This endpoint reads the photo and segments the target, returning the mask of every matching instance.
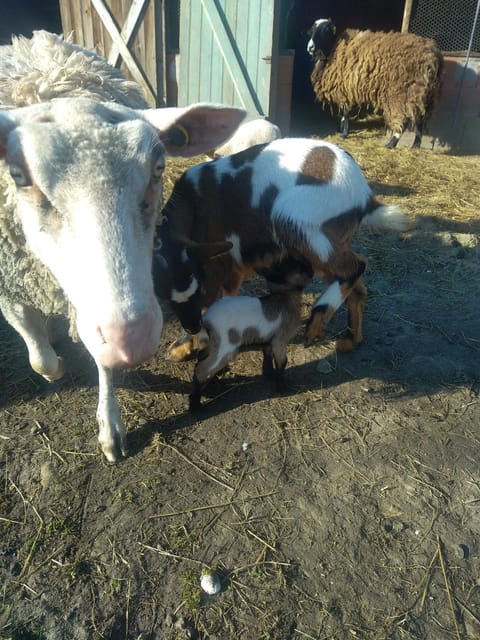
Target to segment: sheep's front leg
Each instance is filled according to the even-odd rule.
[[[344,107],[340,123],[340,127],[341,135],[342,138],[346,138],[348,137],[349,129],[349,109],[345,108]]]
[[[104,367],[97,363],[99,375],[99,399],[97,411],[97,419],[99,427],[98,439],[103,452],[109,462],[116,462],[126,456],[126,432],[125,427],[121,418],[119,406],[114,394],[113,383],[113,375],[112,370]]]
[[[4,316],[7,321],[19,334],[23,338],[28,350],[30,364],[32,369],[44,377],[47,381],[52,382],[62,377],[64,372],[63,358],[58,356],[50,344],[47,329],[47,319],[41,312],[29,306],[2,299],[0,305]]]

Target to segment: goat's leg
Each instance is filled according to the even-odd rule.
[[[348,316],[348,327],[342,336],[337,339],[336,344],[337,351],[346,352],[351,350],[363,341],[363,318],[367,289],[361,277],[356,282],[346,300]]]
[[[97,419],[99,427],[98,439],[102,450],[105,456],[109,462],[116,462],[126,456],[126,431],[120,413],[119,406],[114,394],[112,370],[104,367],[97,362],[99,377],[99,399],[97,411]]]
[[[201,408],[201,401],[202,391],[205,385],[201,383],[195,373],[194,373],[192,385],[192,389],[189,396],[189,411],[193,413],[199,411]]]
[[[362,325],[363,303],[366,293],[361,277],[365,270],[367,263],[366,259],[350,250],[335,258],[335,262],[330,265],[330,274],[324,277],[329,284],[326,290],[317,300],[314,305],[306,327],[305,341],[308,346],[314,339],[323,337],[326,326],[342,303],[348,298],[352,291],[355,291],[355,296],[349,308],[349,327],[351,331],[351,339],[352,347],[362,341]],[[356,285],[360,279],[360,285]]]
[[[271,345],[268,345],[263,348],[263,354],[262,373],[264,377],[268,378],[272,378],[274,373],[272,354],[272,350]]]
[[[7,321],[22,337],[28,349],[29,361],[32,369],[44,377],[47,381],[52,382],[62,377],[64,372],[63,358],[57,356],[49,341],[47,329],[47,319],[41,312],[29,306],[3,299],[0,305],[4,316]]]

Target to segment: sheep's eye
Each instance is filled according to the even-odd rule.
[[[15,182],[17,186],[22,187],[29,186],[31,183],[29,178],[27,174],[17,165],[10,165],[10,174],[12,178]]]
[[[154,177],[159,178],[162,176],[165,166],[164,159],[162,158],[155,162],[152,173]]]

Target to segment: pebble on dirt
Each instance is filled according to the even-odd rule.
[[[206,573],[201,576],[200,586],[207,594],[212,595],[219,593],[221,590],[221,583],[219,577],[214,573]]]

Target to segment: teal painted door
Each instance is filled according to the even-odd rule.
[[[278,45],[278,13],[276,0],[180,0],[180,54],[178,80],[178,105],[183,106],[194,102],[207,101],[243,107],[251,115],[269,115],[272,99],[272,89],[275,85],[276,65],[277,56],[273,55]]]

